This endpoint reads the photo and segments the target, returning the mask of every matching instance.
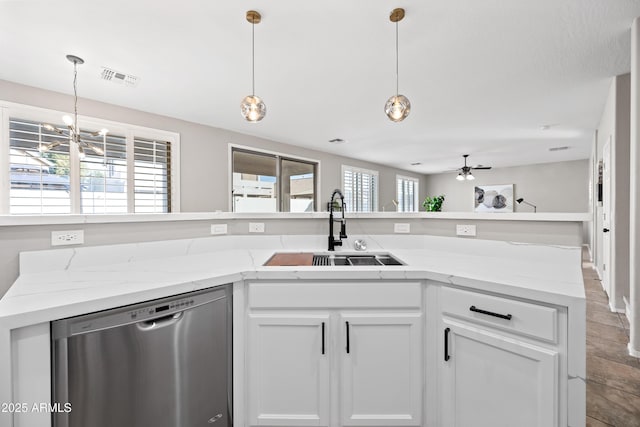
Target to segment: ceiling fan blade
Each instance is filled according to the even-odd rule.
[[[485,170],[492,169],[492,167],[480,166],[476,167],[472,167],[471,169],[480,170]]]

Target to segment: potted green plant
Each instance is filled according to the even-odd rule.
[[[422,206],[429,212],[440,212],[442,208],[442,205],[445,199],[445,195],[440,195],[432,197],[427,196],[423,201]]]

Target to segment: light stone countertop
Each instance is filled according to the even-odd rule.
[[[153,299],[247,279],[266,280],[298,279],[303,280],[365,280],[369,279],[400,280],[404,279],[431,280],[565,306],[584,299],[580,248],[432,236],[398,235],[352,236],[338,252],[353,252],[353,243],[358,237],[368,242],[367,252],[389,252],[407,264],[402,266],[360,267],[265,267],[261,265],[276,251],[295,252],[326,252],[326,236],[224,236],[156,242],[48,250],[21,253],[20,276],[0,301],[0,323],[5,330]]]

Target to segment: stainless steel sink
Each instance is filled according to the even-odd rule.
[[[393,256],[387,253],[380,254],[313,254],[313,266],[383,266],[404,265],[403,263]]]

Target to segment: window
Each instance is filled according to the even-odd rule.
[[[46,153],[40,153],[38,149],[40,145],[62,140],[62,137],[41,127],[39,123],[16,119],[10,119],[10,165],[9,214],[71,214],[70,177],[70,168],[69,149],[68,145],[59,145]]]
[[[103,149],[104,154],[100,155],[91,150],[86,150],[82,159],[75,150],[70,152],[68,137],[46,129],[42,124],[46,122],[63,129],[65,125],[54,123],[51,118],[60,120],[60,115],[44,109],[0,105],[0,116],[9,130],[8,150],[9,154],[8,163],[0,164],[1,175],[9,176],[8,194],[1,194],[0,212],[18,215],[155,213],[171,212],[172,173],[177,173],[171,164],[177,162],[172,155],[172,145],[179,143],[177,134],[110,122],[86,119],[81,122],[82,128],[90,131],[104,127],[112,129],[106,136],[83,133],[83,139]],[[48,151],[39,152],[40,145],[60,142]],[[0,140],[2,151],[7,149],[6,140]]]
[[[298,159],[273,153],[259,152],[236,147],[232,147],[232,212],[311,212],[315,210],[316,202],[316,180],[318,163],[313,161]]]
[[[80,186],[81,214],[106,214],[127,213],[127,174],[126,137],[114,135],[108,135],[104,137],[84,138],[104,149],[104,155],[98,155],[90,150],[85,150],[85,158],[80,160]]]
[[[156,213],[171,212],[170,194],[171,182],[171,144],[166,141],[161,141],[138,138],[134,138],[134,195],[135,203],[134,212],[139,213]]]
[[[397,212],[418,212],[419,183],[418,179],[409,177],[397,176],[396,178],[397,184],[396,186],[397,190],[396,197],[398,204]]]
[[[363,169],[342,165],[342,186],[345,198],[346,212],[373,212],[378,210],[378,172],[370,170]]]

